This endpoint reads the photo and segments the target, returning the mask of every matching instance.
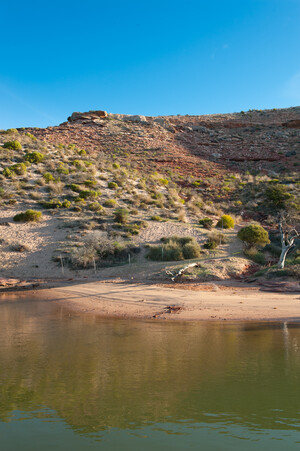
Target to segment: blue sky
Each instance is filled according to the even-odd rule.
[[[55,125],[62,122],[74,111],[86,111],[92,109],[104,109],[109,112],[147,115],[224,113],[245,110],[295,106],[300,104],[300,0],[191,0],[111,1],[107,0],[63,1],[1,0],[0,52],[0,128]]]

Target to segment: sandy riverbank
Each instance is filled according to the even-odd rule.
[[[1,301],[30,298],[53,301],[75,312],[95,314],[107,317],[138,318],[143,319],[192,320],[291,320],[296,321],[300,320],[300,293],[285,293],[263,292],[257,287],[245,287],[238,284],[228,285],[215,285],[203,284],[192,290],[180,287],[137,283],[126,283],[122,281],[107,282],[99,281],[85,281],[81,280],[62,284],[55,287],[16,293],[2,293],[0,297]],[[171,306],[181,307],[177,309],[167,308]]]

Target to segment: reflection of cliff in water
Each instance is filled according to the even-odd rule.
[[[110,427],[133,428],[151,422],[173,422],[187,419],[191,422],[216,422],[219,417],[223,421],[268,428],[287,429],[299,418],[300,347],[300,328],[274,324],[174,323],[110,320],[101,320],[91,316],[71,316],[58,308],[45,303],[23,303],[11,305],[0,303],[0,387],[0,419],[8,421],[13,410],[32,411],[44,407],[55,410],[57,414],[75,429],[84,432],[92,432]]]

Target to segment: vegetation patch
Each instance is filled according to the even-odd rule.
[[[201,253],[201,249],[195,238],[191,237],[181,237],[174,236],[166,238],[162,238],[163,244],[158,246],[154,246],[150,247],[148,254],[148,258],[155,261],[178,261],[186,259],[191,259],[198,258]]]
[[[18,214],[13,217],[13,220],[16,222],[37,222],[41,220],[42,218],[42,213],[39,211],[29,209],[29,210],[26,211]]]
[[[21,150],[22,148],[22,147],[21,143],[17,140],[11,140],[13,141],[8,141],[3,144],[3,148],[7,149],[16,150]]]

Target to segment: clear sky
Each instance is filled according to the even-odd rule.
[[[300,105],[300,0],[112,0],[52,0],[48,1],[0,0],[0,49],[0,128],[55,125],[64,121],[72,111],[86,111],[92,109],[103,109],[109,112],[147,115],[224,113],[252,109],[276,108]]]

